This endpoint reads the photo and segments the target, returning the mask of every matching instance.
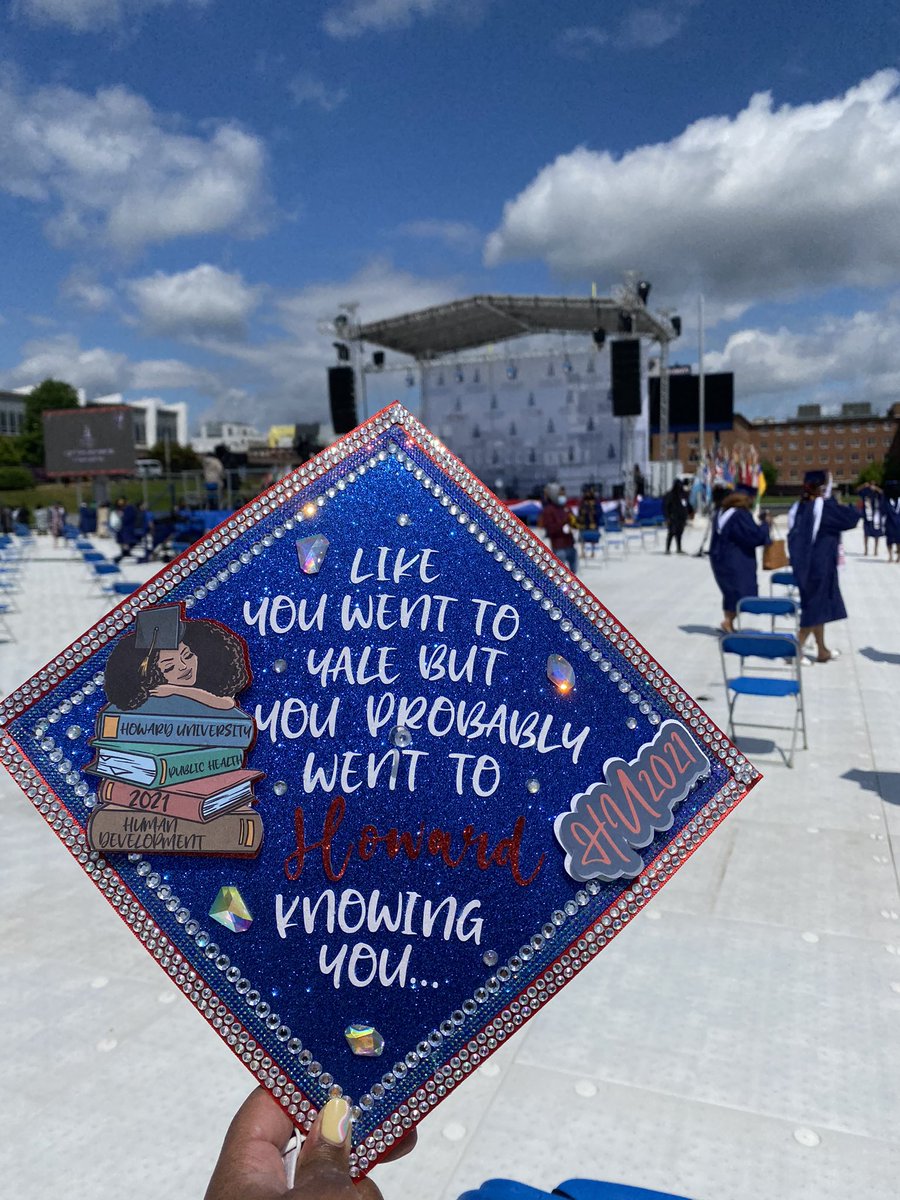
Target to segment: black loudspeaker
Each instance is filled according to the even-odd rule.
[[[613,415],[617,417],[627,417],[641,415],[640,342],[639,338],[615,340],[611,344],[611,361],[612,403]]]
[[[358,423],[356,404],[354,369],[349,366],[335,366],[328,369],[328,384],[331,415],[335,433],[339,435],[346,434],[355,428]]]

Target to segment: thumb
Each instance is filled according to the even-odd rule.
[[[356,1183],[350,1176],[349,1161],[351,1142],[351,1109],[345,1097],[332,1097],[322,1108],[305,1141],[298,1157],[293,1191],[289,1194],[297,1200],[382,1200],[380,1192],[368,1178]]]

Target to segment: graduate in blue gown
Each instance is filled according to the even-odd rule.
[[[725,632],[733,632],[738,601],[744,598],[758,595],[756,551],[758,547],[770,543],[769,518],[758,524],[751,512],[757,494],[756,489],[739,484],[734,491],[725,495],[712,519],[712,533],[709,555],[714,577],[722,595],[724,617],[721,627]]]
[[[858,489],[858,493],[862,506],[863,532],[864,536],[864,556],[868,556],[869,538],[873,539],[874,545],[873,556],[878,557],[879,539],[885,535],[885,498],[881,488],[874,484],[868,483]]]
[[[895,561],[900,562],[900,480],[889,480],[885,482],[884,499],[885,532],[889,561]]]
[[[862,515],[859,510],[839,504],[830,494],[829,482],[824,471],[811,471],[806,473],[801,500],[791,508],[789,515],[788,549],[792,569],[800,591],[801,609],[799,637],[801,648],[812,633],[817,647],[817,661],[826,662],[838,656],[837,652],[830,651],[825,644],[824,624],[846,618],[847,612],[841,595],[838,578],[838,555],[841,533],[856,527]]]

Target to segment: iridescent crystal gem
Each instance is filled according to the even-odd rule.
[[[566,659],[557,654],[551,654],[547,660],[546,674],[548,678],[560,694],[564,695],[570,692],[574,686],[575,676],[572,666]]]
[[[273,790],[276,795],[281,796],[287,793],[288,787],[286,781],[278,780],[273,785]]]
[[[540,781],[536,778],[530,778],[526,783],[526,788],[529,793],[533,795],[538,793],[540,789]]]
[[[495,966],[499,959],[498,953],[494,950],[486,950],[483,955],[483,961],[486,966],[491,967]]]
[[[410,519],[409,515],[405,513],[402,513],[397,515],[397,523],[402,527],[408,526],[410,523]]]
[[[394,746],[402,749],[408,747],[412,741],[412,735],[408,728],[402,726],[398,726],[393,728],[390,734],[390,741]]]
[[[296,544],[299,563],[302,572],[309,575],[318,573],[326,556],[329,546],[329,540],[320,534],[296,540]]]
[[[237,887],[231,886],[221,887],[215,900],[209,911],[209,916],[227,928],[236,933],[247,931],[252,923],[253,919]]]
[[[344,1035],[353,1054],[358,1056],[377,1057],[381,1055],[384,1048],[384,1038],[373,1026],[362,1023],[354,1023],[345,1028]]]
[[[273,666],[275,673],[280,674],[284,673],[287,669],[287,662],[283,659],[278,659],[274,661]]]

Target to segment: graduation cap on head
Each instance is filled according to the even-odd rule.
[[[734,493],[739,495],[743,495],[751,497],[756,497],[758,490],[757,488],[751,485],[740,483],[735,486]]]
[[[804,484],[809,487],[818,487],[825,486],[827,480],[827,476],[824,470],[818,469],[807,471],[804,476]]]
[[[136,630],[135,648],[150,650],[177,649],[183,638],[184,624],[181,618],[181,606],[177,604],[146,609],[138,613],[135,622]]]
[[[145,675],[149,671],[151,656],[154,650],[172,650],[177,649],[182,639],[184,626],[181,617],[181,606],[176,604],[146,609],[137,614],[136,620],[135,647],[148,651],[140,664],[141,675]]]

